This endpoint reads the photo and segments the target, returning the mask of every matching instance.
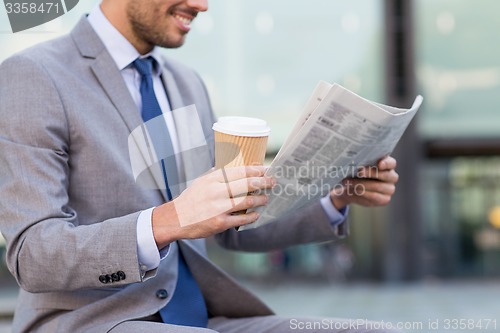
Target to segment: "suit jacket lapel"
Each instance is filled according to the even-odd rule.
[[[212,167],[212,160],[206,139],[202,124],[201,119],[195,104],[187,95],[180,90],[175,77],[169,68],[168,64],[164,64],[163,68],[162,77],[163,82],[173,113],[173,118],[178,138],[180,153],[176,154],[176,158],[180,159],[183,169],[180,175],[182,177],[179,188],[179,193],[183,191],[191,182]]]
[[[71,33],[73,38],[83,57],[95,60],[91,63],[90,67],[100,84],[103,90],[106,94],[119,113],[122,119],[131,133],[135,129],[143,125],[143,121],[140,115],[124,81],[115,63],[103,44],[84,16],[75,27]],[[150,170],[156,188],[161,189],[164,183],[160,172],[155,172]],[[148,151],[141,149],[141,157],[147,166],[150,160]],[[168,200],[165,191],[161,190],[161,194],[166,202]],[[144,144],[138,143],[137,146],[143,148]]]
[[[170,104],[171,110],[175,110],[179,108],[186,106],[183,101],[182,96],[178,89],[177,85],[174,84],[175,80],[171,72],[164,66],[163,67],[162,76],[161,76],[167,95]]]
[[[143,121],[128,90],[122,77],[111,57],[107,52],[102,52],[95,60],[91,67],[92,70],[109,98],[120,114],[130,131],[142,125]]]
[[[211,263],[202,249],[202,247],[195,243],[201,240],[179,240],[177,242],[182,253],[191,271],[201,290],[207,304],[207,308],[211,316],[223,316],[232,318],[254,316],[265,316],[275,314],[272,310],[249,291],[216,266]]]
[[[161,77],[167,96],[170,106],[172,112],[186,106],[176,84],[174,77],[168,68],[163,63]],[[184,146],[188,143],[184,137],[185,133],[182,132],[175,114],[174,113],[173,118],[174,125],[178,136],[179,149],[181,150],[174,157],[179,160],[183,170],[178,173],[179,178],[178,184],[173,189],[177,195],[181,193],[187,186],[186,172],[186,167],[188,166],[189,162],[185,160],[183,155],[185,150]]]

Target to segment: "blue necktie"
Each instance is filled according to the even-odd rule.
[[[196,327],[207,327],[208,321],[208,317],[206,305],[198,285],[195,280],[186,264],[181,251],[179,249],[178,276],[177,285],[171,300],[165,307],[160,310],[160,314],[164,322],[177,325]]]
[[[175,291],[170,301],[165,307],[160,310],[160,315],[165,323],[187,326],[207,327],[208,318],[206,305],[202,294],[179,249],[178,272],[178,277]],[[142,103],[142,116],[147,128],[158,156],[165,157],[174,156],[173,149],[167,127],[164,121],[154,121],[154,119],[163,115],[154,91],[152,76],[152,71],[154,59],[150,57],[143,59],[138,59],[134,61],[134,65],[137,71],[142,75],[140,88]],[[164,158],[161,160],[168,199],[171,200],[172,196],[169,187],[167,177],[167,173],[174,173],[174,167],[176,170],[175,159],[171,158],[174,162],[167,169]]]
[[[133,64],[141,76],[141,82],[140,89],[142,104],[141,114],[150,137],[157,157],[160,161],[162,168],[165,185],[166,193],[169,201],[173,198],[170,189],[168,179],[176,178],[176,171],[177,167],[175,161],[175,157],[167,126],[162,116],[162,112],[154,91],[152,75],[153,63],[154,59],[150,57],[143,59],[136,59]],[[169,173],[169,178],[166,177]]]

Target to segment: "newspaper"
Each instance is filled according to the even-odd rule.
[[[326,195],[346,177],[355,177],[359,167],[375,165],[380,158],[391,154],[407,127],[421,105],[423,97],[418,95],[410,109],[401,109],[373,102],[361,97],[339,85],[320,81],[307,103],[299,119],[267,171],[268,175],[277,179],[277,185],[272,189],[264,191],[269,197],[268,205],[255,209],[260,215],[259,219],[252,224],[240,227],[240,231],[259,227],[271,222],[281,215],[288,213],[314,200]]]

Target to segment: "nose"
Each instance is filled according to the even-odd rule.
[[[188,6],[198,11],[199,12],[204,12],[208,10],[208,0],[188,0],[187,2]]]

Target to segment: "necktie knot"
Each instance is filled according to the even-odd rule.
[[[133,63],[138,72],[143,76],[152,76],[153,62],[155,61],[152,57],[149,57],[141,59],[136,59]]]
[[[148,57],[143,59],[136,59],[133,64],[138,72],[141,76],[140,90],[142,101],[142,116],[144,121],[146,122],[162,114],[162,111],[155,94],[152,73],[154,59],[152,57]]]

